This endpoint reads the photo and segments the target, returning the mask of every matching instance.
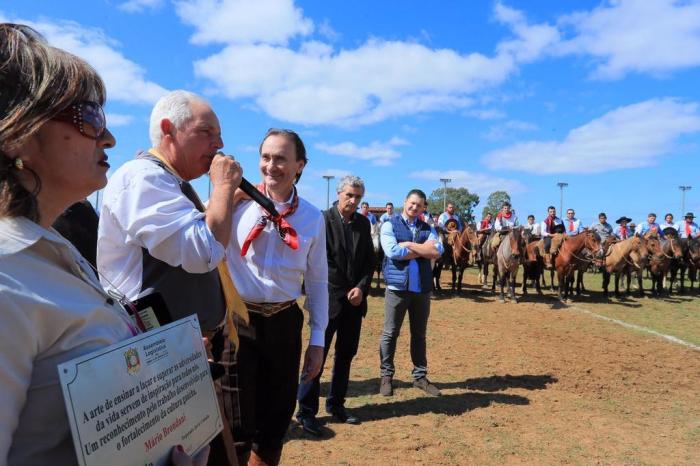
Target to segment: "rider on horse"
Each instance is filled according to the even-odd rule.
[[[556,216],[556,208],[553,206],[549,206],[547,210],[548,214],[546,218],[541,223],[541,232],[543,239],[544,259],[546,264],[548,265],[552,263],[552,256],[555,255],[563,237],[564,229],[564,225],[561,219]],[[554,248],[552,251],[552,244],[554,242]]]
[[[616,222],[619,226],[613,230],[613,234],[620,240],[624,240],[632,236],[631,228],[627,225],[632,219],[628,217],[622,216]]]
[[[494,233],[491,239],[491,247],[493,251],[497,250],[503,236],[510,230],[519,225],[517,217],[513,211],[512,211],[510,202],[506,201],[502,203],[502,209],[497,215],[494,225]]]

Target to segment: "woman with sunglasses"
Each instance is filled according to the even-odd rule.
[[[57,372],[58,364],[128,338],[138,333],[126,311],[103,290],[87,262],[72,245],[50,226],[67,207],[106,185],[108,165],[105,150],[115,146],[115,139],[107,129],[102,106],[105,100],[105,86],[95,70],[77,57],[48,45],[40,35],[26,26],[0,23],[0,385],[0,465],[64,465],[77,463]],[[183,452],[175,450],[176,463],[183,459]]]

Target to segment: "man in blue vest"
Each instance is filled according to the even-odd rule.
[[[424,192],[413,188],[405,198],[403,213],[392,217],[382,225],[380,239],[385,255],[383,270],[387,287],[385,297],[385,321],[380,343],[380,370],[381,376],[380,393],[385,396],[393,396],[394,356],[400,329],[407,311],[409,315],[411,339],[410,344],[410,351],[414,368],[412,373],[414,381],[413,385],[431,395],[438,396],[441,392],[427,378],[426,333],[430,307],[430,297],[432,289],[432,273],[430,260],[439,258],[444,251],[438,239],[435,229],[419,219],[420,215],[425,211],[427,200]]]

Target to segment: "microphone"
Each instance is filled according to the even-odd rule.
[[[280,214],[276,210],[273,201],[264,195],[254,186],[248,181],[244,178],[242,178],[240,183],[239,188],[254,201],[261,206],[274,217],[278,217]]]

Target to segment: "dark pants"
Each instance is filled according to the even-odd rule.
[[[544,239],[544,245],[545,253],[548,254],[550,253],[552,238],[551,236],[545,236]]]
[[[339,315],[329,320],[325,333],[325,344],[323,364],[317,377],[307,383],[300,383],[297,396],[299,403],[299,415],[303,417],[314,417],[319,411],[320,380],[333,337],[337,332],[335,348],[334,364],[329,392],[326,402],[326,410],[330,411],[336,408],[344,406],[348,385],[352,359],[356,355],[359,343],[362,322],[364,303],[360,306],[353,306],[344,298],[343,307]]]
[[[250,325],[247,329],[239,328],[240,346],[236,359],[235,370],[238,377],[240,422],[232,428],[239,458],[251,449],[262,452],[279,450],[295,408],[301,351],[301,332],[303,321],[303,314],[299,306],[295,305],[270,317],[250,312]]]
[[[380,370],[380,375],[393,377],[395,372],[394,359],[396,344],[405,315],[408,310],[410,329],[410,348],[411,358],[414,365],[412,374],[414,381],[427,376],[426,336],[428,319],[430,311],[430,293],[419,293],[407,291],[397,291],[386,289],[385,300],[385,319],[380,344],[380,357],[381,361]]]

